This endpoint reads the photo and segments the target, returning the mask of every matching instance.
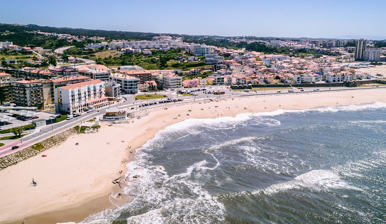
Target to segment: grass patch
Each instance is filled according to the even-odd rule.
[[[0,140],[11,140],[18,139],[27,135],[28,134],[25,134],[20,137],[16,136],[9,136],[1,137]]]
[[[82,126],[78,127],[80,126],[75,126],[74,129],[79,133],[80,133],[84,134],[87,129],[91,127],[87,126]]]
[[[35,149],[33,150],[39,151],[43,149],[44,147],[42,143],[37,143],[33,145],[32,144],[32,149]]]
[[[93,118],[88,121],[89,122],[93,122],[97,119],[95,118]]]
[[[166,95],[156,94],[145,94],[141,95],[138,95],[134,98],[138,100],[142,100],[157,99],[164,98],[168,97]]]
[[[120,56],[122,54],[116,50],[106,50],[108,51],[103,51],[94,53],[94,55],[93,56],[97,58],[107,58],[111,56],[112,57]]]
[[[184,96],[195,96],[193,94],[183,93],[183,94],[180,95]]]
[[[34,129],[35,127],[35,125],[33,124],[29,124],[27,125],[16,127],[14,128],[21,128],[25,130],[27,130]],[[11,133],[13,128],[8,129],[0,130],[0,134],[2,134]]]
[[[98,125],[94,125],[90,127],[93,129],[98,129],[102,126]]]
[[[61,115],[61,116],[56,118],[56,122],[60,122],[67,119],[67,115]]]
[[[380,83],[370,83],[368,84],[363,84],[359,86],[362,87],[371,87],[382,86],[386,86],[386,84]]]
[[[0,147],[1,147],[5,145],[4,143],[0,143]]]
[[[0,54],[0,58],[11,59],[15,59],[19,61],[31,60],[36,55],[31,54],[29,55],[19,54],[15,55],[9,54]]]

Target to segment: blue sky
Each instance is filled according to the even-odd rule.
[[[10,23],[33,24],[53,26],[132,31],[191,34],[224,35],[244,35],[290,37],[319,37],[336,38],[353,36],[374,37],[386,38],[386,0],[263,0],[143,0],[49,0],[13,0],[11,1],[3,1],[0,10],[0,23]]]

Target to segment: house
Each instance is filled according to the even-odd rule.
[[[116,107],[112,108],[106,109],[106,113],[103,116],[103,120],[111,121],[120,120],[125,120],[127,118],[127,114],[126,111],[122,110],[120,110]]]

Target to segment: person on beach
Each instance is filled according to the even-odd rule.
[[[37,182],[33,179],[35,178],[32,178],[32,184],[33,186],[37,186]]]

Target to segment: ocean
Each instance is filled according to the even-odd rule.
[[[235,117],[225,117],[214,119],[190,119],[171,126],[160,132],[137,151],[136,160],[127,164],[130,183],[125,189],[125,193],[135,196],[132,201],[114,210],[109,210],[89,216],[83,223],[228,223],[232,224],[251,223],[386,223],[386,103],[374,103],[366,105],[318,108],[310,110],[287,111],[281,110],[269,113],[241,114]]]

